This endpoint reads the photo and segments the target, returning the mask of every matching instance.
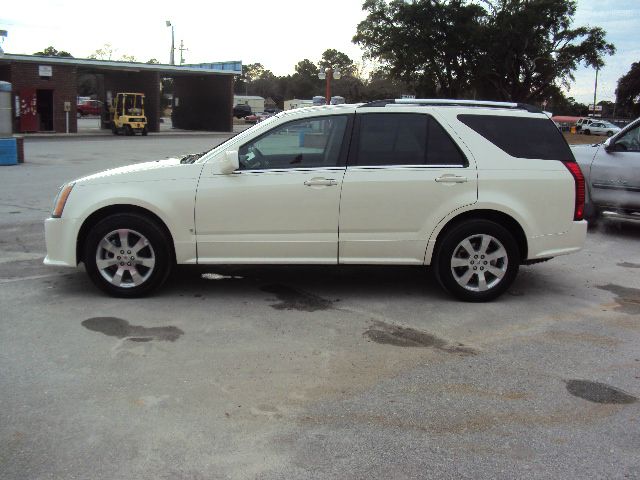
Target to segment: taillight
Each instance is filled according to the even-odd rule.
[[[585,191],[585,182],[584,177],[579,166],[576,162],[563,162],[574,178],[575,186],[575,197],[574,220],[577,221],[584,219]]]

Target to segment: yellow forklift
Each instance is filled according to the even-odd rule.
[[[144,94],[140,93],[118,93],[113,100],[110,109],[110,123],[113,134],[116,135],[122,134],[127,135],[134,135],[138,132],[144,136],[148,135],[147,122],[144,109]]]

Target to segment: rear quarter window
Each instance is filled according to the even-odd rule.
[[[459,114],[457,119],[469,127],[502,150],[511,156],[519,158],[567,161],[576,161],[566,141],[559,130],[550,119],[508,116]]]

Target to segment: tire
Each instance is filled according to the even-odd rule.
[[[125,125],[125,135],[130,136],[134,136],[135,134],[130,125]]]
[[[157,223],[142,215],[134,214],[114,214],[102,220],[89,231],[84,247],[84,261],[88,275],[95,285],[112,296],[127,298],[144,296],[160,287],[167,280],[174,262],[170,246],[170,240]]]
[[[590,130],[587,129],[586,131],[585,129],[583,133],[586,135],[590,135],[591,134]]]
[[[112,123],[111,127],[113,135],[119,135],[119,133],[117,128],[115,124],[116,123]]]
[[[491,221],[478,219],[464,221],[451,228],[438,243],[432,263],[435,276],[443,288],[458,299],[470,302],[483,302],[493,300],[506,291],[513,282],[519,269],[520,261],[520,254],[518,246],[512,234],[501,225]]]
[[[148,135],[148,131],[146,126],[145,126],[142,131],[142,136],[146,136]]]
[[[607,137],[609,137],[613,136],[613,132],[612,131],[608,131],[607,133]]]

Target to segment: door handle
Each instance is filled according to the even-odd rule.
[[[460,176],[448,174],[446,174],[439,177],[435,178],[435,181],[439,183],[465,183],[468,181],[467,177]]]
[[[320,178],[314,178],[304,182],[305,187],[306,186],[333,186],[337,185],[338,182],[334,179]]]

